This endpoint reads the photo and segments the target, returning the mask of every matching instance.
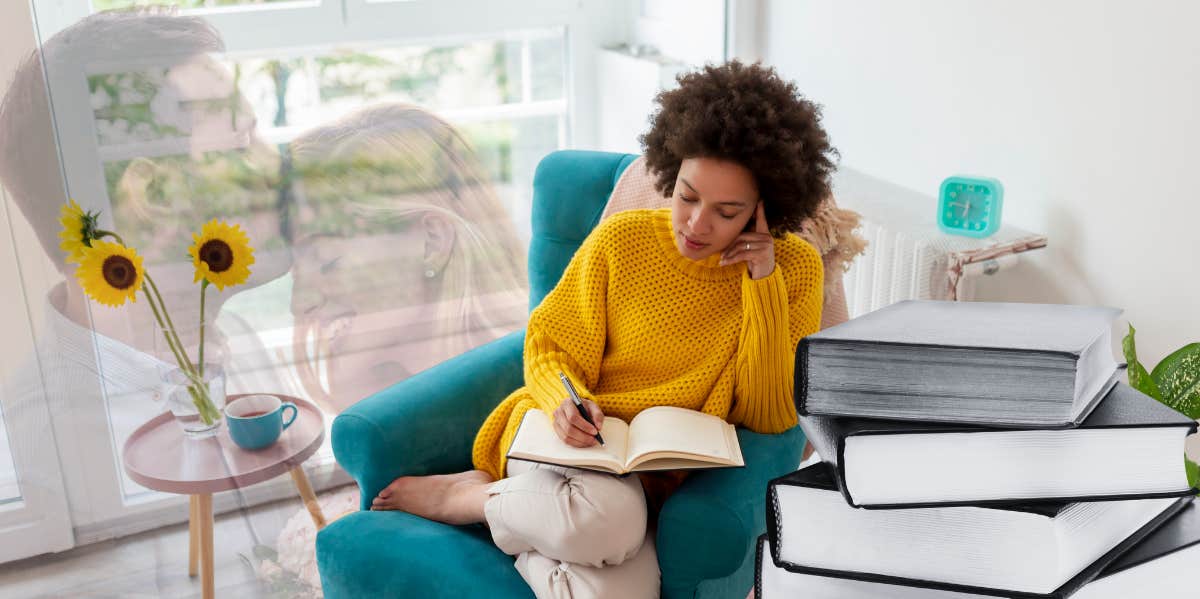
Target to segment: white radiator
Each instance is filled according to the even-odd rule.
[[[844,279],[849,314],[852,318],[904,299],[935,299],[968,301],[975,298],[975,282],[979,276],[990,276],[1010,268],[1019,262],[1021,253],[1046,246],[1046,238],[1005,224],[997,233],[985,240],[946,234],[940,231],[935,220],[937,201],[933,194],[922,194],[841,166],[834,178],[834,194],[839,206],[857,211],[863,216],[860,232],[868,241],[866,252],[855,260]]]

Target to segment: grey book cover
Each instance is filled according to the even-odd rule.
[[[1152,562],[1165,556],[1200,544],[1200,504],[1193,502],[1170,520],[1160,529],[1115,562],[1102,573],[1101,577],[1107,576]]]
[[[1123,311],[1112,307],[1051,304],[985,302],[961,302],[930,300],[903,300],[806,337],[807,343],[819,343],[823,341],[856,341],[876,343],[986,349],[1020,350],[1069,354],[1078,358],[1111,324]]]

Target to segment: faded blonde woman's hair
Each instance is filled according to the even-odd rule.
[[[292,143],[294,182],[298,207],[311,209],[314,197],[336,198],[335,207],[327,206],[321,209],[342,211],[347,231],[330,230],[326,219],[324,234],[340,234],[350,237],[402,220],[410,220],[428,214],[440,215],[455,228],[454,242],[448,261],[438,275],[424,280],[435,287],[437,332],[430,351],[449,357],[520,327],[526,316],[528,291],[524,243],[477,160],[471,146],[453,126],[425,109],[407,104],[389,103],[366,107],[304,134]]]

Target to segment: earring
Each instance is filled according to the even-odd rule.
[[[424,276],[428,279],[432,279],[437,276],[437,272],[431,268],[427,268],[424,272]]]

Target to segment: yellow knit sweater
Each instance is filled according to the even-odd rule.
[[[607,219],[590,234],[570,262],[557,285],[530,315],[524,349],[524,386],[513,392],[489,415],[476,436],[472,455],[475,467],[502,479],[506,466],[505,455],[526,412],[537,407],[551,415],[567,395],[556,373],[565,372],[582,396],[596,402],[605,414],[628,421],[645,408],[661,405],[677,406],[712,414],[757,432],[778,434],[797,423],[793,400],[794,353],[799,338],[817,331],[821,320],[823,265],[816,248],[792,234],[775,241],[776,270],[761,280],[750,279],[745,262],[719,266],[720,252],[700,262],[684,257],[676,248],[669,209],[626,211]]]

